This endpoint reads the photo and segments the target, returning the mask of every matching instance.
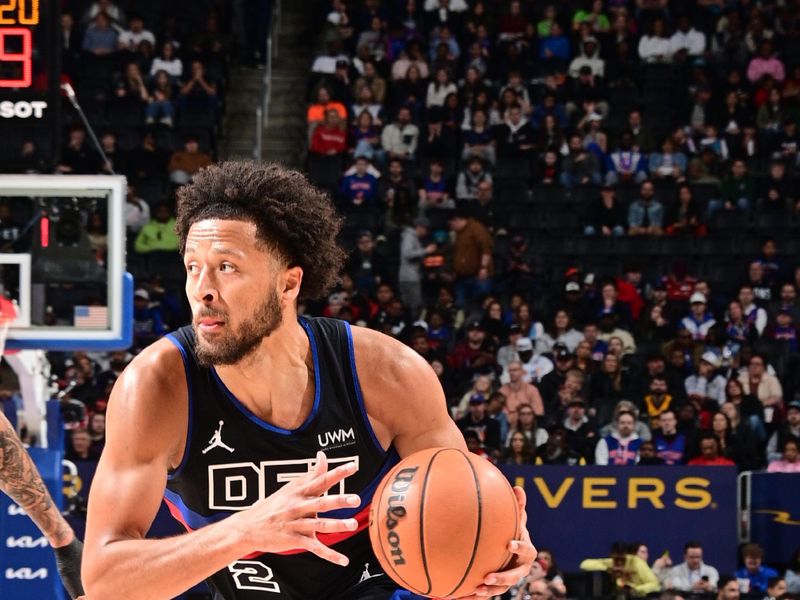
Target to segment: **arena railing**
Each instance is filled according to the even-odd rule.
[[[267,36],[265,52],[265,69],[262,87],[262,101],[255,111],[256,127],[255,146],[253,152],[253,159],[259,162],[262,158],[264,129],[268,126],[272,87],[272,65],[273,59],[278,57],[278,34],[280,29],[281,11],[281,0],[274,0],[270,25],[270,30]]]

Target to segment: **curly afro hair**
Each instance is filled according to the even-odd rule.
[[[335,285],[343,265],[345,254],[337,244],[336,239],[341,227],[341,220],[328,197],[309,183],[301,173],[275,164],[261,164],[245,161],[231,161],[213,165],[198,172],[191,183],[178,191],[176,230],[180,240],[181,252],[184,252],[188,231],[194,223],[208,219],[238,220],[252,222],[256,225],[258,238],[265,246],[279,255],[288,266],[300,266],[304,272],[300,294],[300,299],[315,299],[321,297]]]

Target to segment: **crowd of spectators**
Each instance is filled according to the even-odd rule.
[[[394,2],[334,0],[326,19],[325,51],[315,59],[309,84],[309,176],[332,193],[346,218],[342,240],[352,253],[340,287],[325,301],[306,310],[368,325],[404,340],[429,360],[444,386],[452,413],[472,449],[497,462],[548,464],[660,464],[735,465],[741,470],[799,471],[800,401],[797,370],[800,267],[796,262],[798,200],[796,135],[800,9],[774,2],[740,3],[643,1],[533,3],[444,0]]]

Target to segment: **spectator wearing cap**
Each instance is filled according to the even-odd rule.
[[[715,353],[709,350],[702,354],[695,373],[686,378],[685,383],[686,393],[690,401],[694,403],[699,411],[706,410],[715,411],[726,399],[726,379],[716,371],[721,367],[721,358]]]
[[[496,349],[492,345],[480,321],[472,321],[467,325],[465,338],[454,347],[448,358],[448,363],[453,372],[453,376],[457,384],[463,384],[470,381],[478,374],[491,371],[495,364],[495,355]]]
[[[487,398],[483,394],[477,393],[470,396],[468,413],[456,423],[462,434],[468,431],[472,431],[476,433],[481,443],[481,447],[491,455],[498,453],[501,449],[500,424],[488,414]]]
[[[597,425],[594,419],[586,415],[586,401],[580,397],[570,399],[566,406],[566,412],[562,424],[566,432],[567,444],[572,454],[581,456],[587,464],[593,463],[595,454],[595,446],[597,442]]]
[[[133,320],[134,348],[140,350],[151,344],[162,336],[167,331],[160,311],[158,306],[150,306],[150,294],[146,289],[140,288],[135,291],[134,296],[134,301]]]
[[[176,150],[171,156],[167,167],[170,177],[170,181],[178,185],[182,185],[190,182],[193,177],[199,170],[212,164],[212,159],[210,155],[200,150],[200,146],[195,135],[187,135],[184,142],[184,148],[181,150]]]
[[[781,458],[781,452],[785,442],[789,439],[800,440],[800,398],[788,403],[786,409],[786,417],[784,422],[770,437],[767,444],[767,457],[769,461],[778,460]]]
[[[524,335],[516,341],[516,351],[524,372],[523,379],[529,383],[538,384],[542,378],[553,370],[554,366],[552,362],[546,357],[542,355],[534,353],[534,348],[532,340]],[[506,383],[510,381],[510,377],[507,370],[501,375],[501,382]]]
[[[497,354],[497,364],[505,371],[511,362],[519,359],[516,349],[516,343],[522,336],[522,331],[520,325],[514,322],[508,329],[508,343],[500,347]]]
[[[544,402],[545,411],[548,416],[555,417],[557,412],[562,408],[561,405],[559,392],[564,388],[567,380],[568,372],[575,366],[575,358],[573,352],[563,343],[559,342],[552,347],[552,353],[554,364],[554,369],[542,377],[538,386]]]
[[[424,244],[423,242],[430,233],[430,222],[426,219],[421,217],[414,220],[413,227],[406,227],[402,230],[400,252],[400,265],[398,275],[398,290],[404,302],[411,312],[416,315],[422,306],[422,291],[421,287],[422,277],[421,261],[426,256],[437,252],[438,246],[432,243]]]
[[[710,329],[716,324],[716,320],[711,312],[707,310],[707,300],[704,294],[695,291],[690,298],[690,313],[680,321],[680,326],[691,332],[694,339],[700,341],[705,340]]]
[[[659,235],[663,234],[664,219],[664,210],[663,206],[659,201],[655,199],[655,191],[653,183],[649,180],[643,182],[640,187],[639,198],[631,203],[628,212],[628,223],[629,227],[628,232],[631,235]]]
[[[501,386],[499,391],[505,396],[506,400],[504,410],[512,427],[516,426],[517,408],[523,404],[530,405],[538,418],[544,416],[544,405],[538,388],[525,380],[525,371],[522,363],[518,360],[512,360],[508,365],[506,371],[508,375],[509,381]]]
[[[470,216],[464,207],[459,207],[450,220],[450,226],[456,235],[453,251],[453,271],[456,277],[455,287],[457,303],[462,306],[467,306],[482,294],[489,293],[492,284],[493,264],[492,249],[493,243],[491,235],[486,227]]]
[[[615,417],[615,427],[610,434],[604,436],[599,440],[595,449],[595,464],[603,466],[611,465],[618,466],[633,465],[638,462],[638,450],[642,441],[635,430],[636,420],[634,413],[624,410],[617,413]]]
[[[685,435],[677,431],[677,418],[674,410],[669,409],[662,412],[658,418],[658,429],[653,432],[653,442],[655,446],[656,454],[666,465],[678,465],[683,463],[685,455],[687,451],[687,440]]]

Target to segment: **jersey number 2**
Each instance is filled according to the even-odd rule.
[[[271,568],[257,561],[240,560],[228,566],[229,571],[231,572],[237,589],[277,593],[281,592],[280,588],[277,582],[273,581],[273,572]]]

